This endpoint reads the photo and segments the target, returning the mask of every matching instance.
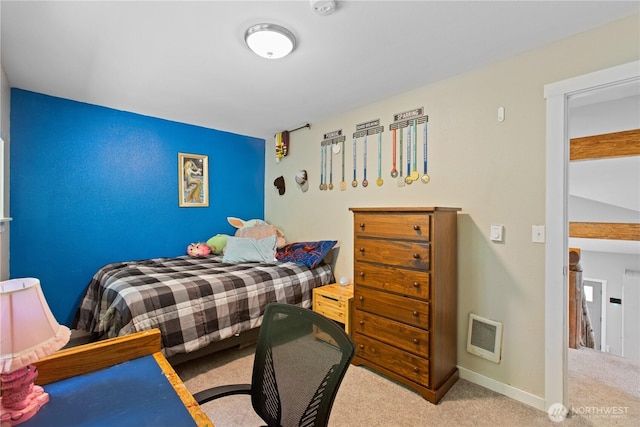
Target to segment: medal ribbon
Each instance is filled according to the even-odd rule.
[[[357,163],[356,157],[357,153],[357,146],[356,141],[357,143],[357,139],[355,136],[353,139],[353,180],[352,184],[355,183],[357,184],[356,165]]]
[[[411,129],[409,125],[407,127],[407,176],[410,176],[411,172]]]
[[[418,145],[417,138],[417,120],[414,119],[413,124],[413,142],[414,140],[413,149],[413,172],[414,170],[417,174],[417,143]]]
[[[363,185],[366,186],[368,185],[367,176],[367,136],[365,133],[364,138],[364,156],[363,154],[364,164],[363,173],[364,173],[363,177],[364,177],[363,181]]]
[[[381,154],[382,150],[382,132],[379,132],[378,135],[378,182],[379,182],[382,176]],[[378,183],[378,185],[382,185],[380,184]]]
[[[399,165],[400,171],[399,175],[402,179],[403,173],[403,136],[402,129],[398,127],[399,133]]]
[[[332,146],[328,149],[329,155],[329,162],[330,166],[329,168],[330,172],[329,177],[329,190],[333,189],[333,152],[332,147],[333,149],[333,144],[330,145]]]
[[[344,141],[342,141],[341,144],[342,145],[341,150],[341,182],[345,182],[345,152]]]
[[[423,128],[423,152],[424,150],[423,159],[423,166],[425,176],[427,173],[427,123],[425,120]]]
[[[323,146],[321,143],[321,153],[320,160],[321,158],[320,173],[320,180],[319,189],[322,190],[323,188],[323,166]]]

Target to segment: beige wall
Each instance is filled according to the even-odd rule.
[[[9,215],[9,155],[10,103],[10,88],[8,80],[0,63],[0,135],[4,141],[4,164],[0,169],[4,175],[4,213],[0,211],[0,216]],[[9,278],[9,231],[10,223],[5,222],[0,237],[0,280],[5,280]]]
[[[544,397],[544,267],[545,245],[531,242],[531,226],[545,224],[545,102],[542,90],[545,84],[640,59],[640,16],[631,17],[488,67],[414,90],[359,109],[335,116],[291,134],[290,155],[277,164],[272,144],[267,144],[265,218],[282,229],[289,241],[337,239],[341,247],[335,275],[352,277],[352,216],[348,209],[354,206],[452,206],[462,208],[459,218],[459,270],[458,363],[461,367],[538,397]],[[389,175],[391,167],[391,135],[388,128],[394,114],[421,106],[429,116],[429,184],[416,183],[399,188]],[[383,138],[383,187],[375,186],[377,145],[375,138],[369,138],[368,169],[369,188],[352,188],[352,136],[356,124],[378,118],[385,127]],[[504,323],[503,356],[499,365],[466,353],[467,321],[470,312]],[[320,145],[323,134],[339,128],[346,136],[346,190],[319,191]],[[296,186],[294,176],[297,169],[306,169],[310,177],[310,190],[303,194]],[[490,242],[489,235],[490,224],[503,224],[506,230],[504,243]],[[286,178],[286,194],[280,197],[271,183],[280,174]],[[334,156],[334,185],[340,181],[340,156]],[[362,139],[358,141],[358,179],[362,180]],[[497,108],[506,107],[506,121],[497,121]]]

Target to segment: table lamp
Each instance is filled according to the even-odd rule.
[[[35,415],[41,407],[49,401],[49,395],[39,386],[34,385],[38,370],[31,363],[48,356],[64,346],[69,341],[70,331],[66,326],[59,325],[51,312],[45,299],[38,278],[19,278],[0,282],[0,387],[2,395],[0,399],[0,426],[14,426],[26,421]]]

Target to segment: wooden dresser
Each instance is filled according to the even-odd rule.
[[[456,338],[457,332],[457,213],[459,208],[430,207],[422,208],[351,208],[354,214],[354,297],[352,319],[352,335],[357,349],[352,364],[365,365],[416,390],[430,402],[437,403],[458,379]]]

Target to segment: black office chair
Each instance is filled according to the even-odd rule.
[[[282,303],[271,303],[266,308],[256,347],[251,384],[239,384],[215,387],[196,393],[193,398],[200,404],[225,396],[240,394],[250,394],[254,411],[271,427],[308,426],[326,426],[335,397],[355,350],[354,344],[345,331],[331,320],[308,309]]]

